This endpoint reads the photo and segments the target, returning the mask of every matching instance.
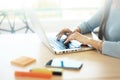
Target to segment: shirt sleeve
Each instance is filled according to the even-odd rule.
[[[102,9],[98,11],[97,11],[95,15],[93,16],[88,20],[82,23],[78,26],[80,28],[81,32],[81,33],[85,34],[83,33],[88,33],[92,31],[97,27],[99,26],[102,18]]]
[[[103,42],[102,52],[103,54],[108,55],[114,57],[120,58],[120,41],[116,42],[106,41]]]

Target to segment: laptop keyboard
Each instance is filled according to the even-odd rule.
[[[53,38],[49,39],[50,42],[53,47],[59,50],[68,49],[69,47],[69,46],[64,44],[64,40],[57,40],[57,38]]]
[[[81,43],[77,41],[74,40],[66,44],[64,44],[65,39],[64,38],[59,40],[57,40],[57,37],[53,37],[55,38],[49,38],[51,44],[54,49],[60,50],[69,49],[80,48],[81,47]]]

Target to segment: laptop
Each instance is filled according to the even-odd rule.
[[[56,35],[58,34],[50,33],[49,35],[45,32],[44,27],[41,23],[36,14],[31,14],[33,15],[29,15],[30,21],[32,22],[30,22],[32,26],[31,27],[39,36],[42,42],[52,53],[59,54],[73,53],[77,52],[90,50],[93,49],[92,47],[88,45],[86,46],[82,46],[82,43],[79,42],[75,40],[73,40],[69,43],[65,45],[64,43],[65,39],[67,36],[65,35],[64,34],[60,40],[57,40],[57,39]]]

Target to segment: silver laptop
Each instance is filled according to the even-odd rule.
[[[30,20],[32,24],[31,25],[33,26],[31,26],[33,29],[39,36],[43,44],[51,51],[53,52],[51,53],[59,54],[72,53],[76,52],[89,50],[94,49],[90,46],[82,46],[82,44],[80,42],[73,40],[69,43],[65,45],[64,43],[66,36],[64,35],[63,34],[62,38],[58,41],[56,36],[57,35],[52,33],[50,34],[49,35],[45,32],[44,27],[41,23],[37,16],[34,14],[30,15],[29,16]]]

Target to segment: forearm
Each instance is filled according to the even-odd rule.
[[[88,44],[89,44],[96,49],[102,51],[102,47],[103,41],[99,40],[95,40],[90,38],[87,43]]]
[[[95,40],[91,38],[85,37],[89,40],[85,41],[85,44],[89,44],[93,47],[96,48],[96,49],[101,51],[102,50],[102,46],[103,42],[100,40]],[[81,33],[81,29],[78,27],[72,32],[77,32]],[[80,40],[81,42],[81,39]]]

